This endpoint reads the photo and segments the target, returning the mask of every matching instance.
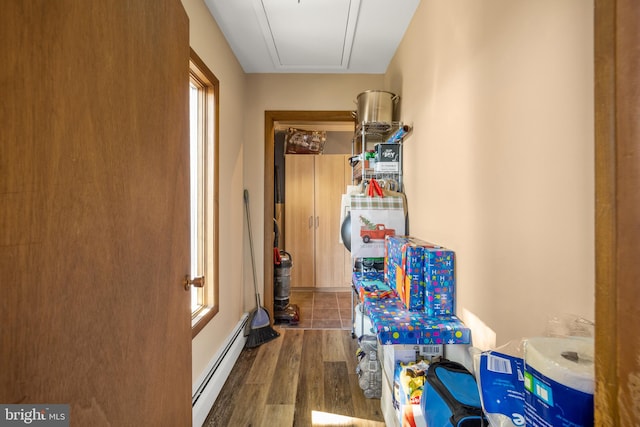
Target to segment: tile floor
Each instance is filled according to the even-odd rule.
[[[351,290],[333,292],[313,291],[300,291],[292,290],[290,296],[290,304],[297,304],[300,310],[300,322],[296,325],[291,325],[284,323],[278,325],[282,327],[304,329],[337,329],[352,330],[351,318],[352,314],[351,297]]]

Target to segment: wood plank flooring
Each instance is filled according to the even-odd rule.
[[[276,327],[282,336],[253,349],[243,349],[230,375],[204,424],[207,427],[232,426],[236,427],[337,426],[368,426],[383,427],[384,423],[379,399],[366,399],[358,385],[358,379],[355,372],[357,343],[348,330],[311,330]]]

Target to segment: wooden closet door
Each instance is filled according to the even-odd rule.
[[[320,155],[315,158],[315,190],[316,210],[315,214],[316,242],[316,287],[338,287],[344,285],[345,267],[345,247],[340,241],[340,217],[341,195],[346,191],[345,176],[346,158],[342,155]]]
[[[290,253],[293,263],[291,270],[291,288],[315,286],[314,251],[315,240],[314,235],[315,220],[314,205],[314,155],[285,155],[285,239],[284,246],[286,251]]]

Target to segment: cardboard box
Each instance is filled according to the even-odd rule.
[[[400,172],[401,144],[391,143],[382,143],[376,145],[376,155],[375,172],[397,173]]]
[[[286,151],[287,154],[319,154],[323,152],[326,140],[326,131],[311,131],[289,128],[285,137]]]
[[[410,362],[406,364],[401,363],[397,364],[394,374],[394,407],[397,409],[399,422],[403,426],[413,426],[417,427],[426,426],[426,421],[420,404],[423,395],[424,387],[426,380],[426,372],[430,363],[422,361],[420,362]]]
[[[387,377],[383,376],[381,399],[381,407],[386,427],[401,427],[401,424],[399,422],[399,415],[395,408],[393,404],[393,381],[389,381]]]
[[[443,357],[444,353],[444,349],[443,345],[411,345],[403,344],[383,345],[378,341],[379,360],[381,360],[383,372],[389,382],[393,383],[395,368],[399,363],[404,363],[415,362],[419,360],[426,360],[430,361],[438,357]]]
[[[461,364],[471,372],[474,372],[473,362],[473,358],[468,350],[471,348],[471,344],[445,344],[443,349],[444,353],[444,357],[449,360],[457,362]]]

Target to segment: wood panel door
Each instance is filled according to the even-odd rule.
[[[314,155],[285,155],[285,214],[284,218],[285,224],[285,248],[292,256],[293,266],[291,270],[291,287],[315,287],[315,232]]]
[[[345,247],[340,241],[340,216],[341,196],[345,193],[346,185],[344,178],[347,164],[347,156],[337,155],[322,155],[315,158],[315,177],[316,253],[315,257],[316,269],[316,288],[344,286],[345,270]]]
[[[69,403],[71,426],[191,426],[191,337],[189,295],[181,283],[189,268],[188,69],[189,53],[188,18],[179,0],[38,1],[34,0],[12,0],[3,2],[0,24],[0,273],[3,294],[0,300],[0,403]]]
[[[291,271],[291,286],[301,288],[319,287],[331,288],[348,286],[345,272],[347,256],[345,246],[339,241],[341,196],[345,191],[345,169],[348,156],[344,155],[286,155],[285,160],[285,248],[292,256],[294,266]]]

